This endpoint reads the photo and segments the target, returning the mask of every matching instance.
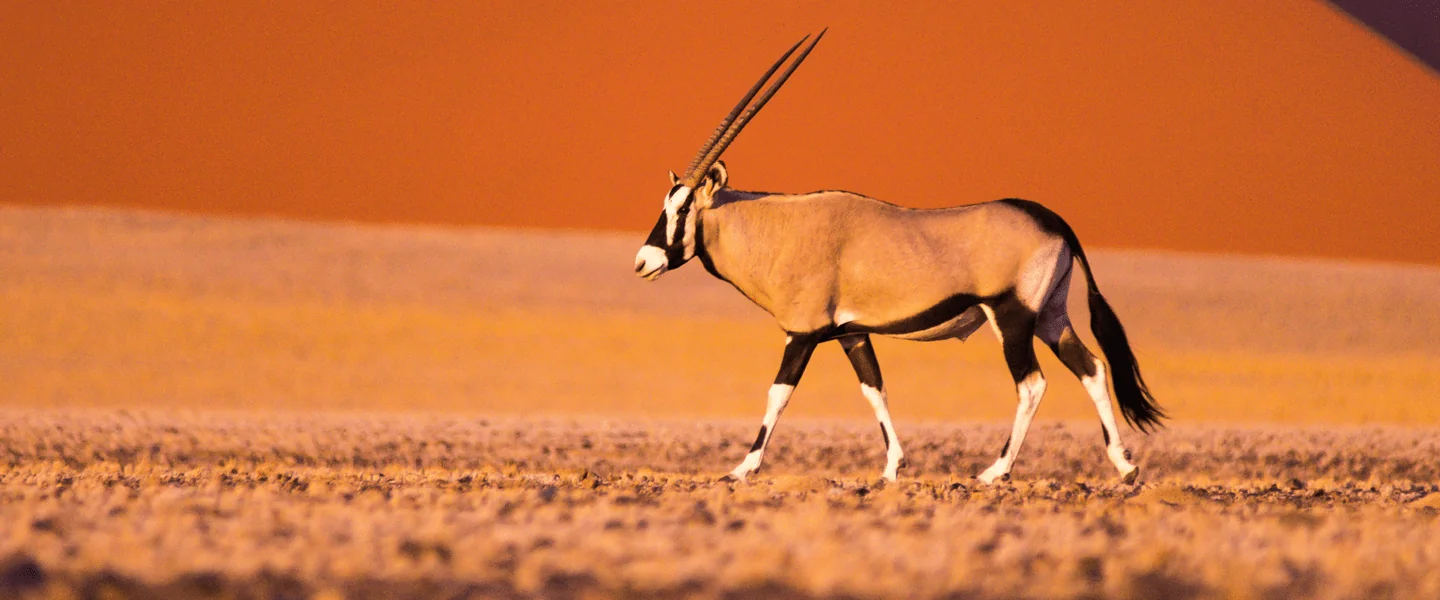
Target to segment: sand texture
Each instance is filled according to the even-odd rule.
[[[1093,427],[1039,427],[1010,484],[980,487],[969,476],[997,451],[1005,431],[990,424],[902,428],[915,459],[900,482],[883,486],[876,479],[884,452],[870,425],[799,421],[782,429],[766,471],[745,485],[722,483],[713,474],[735,458],[752,426],[738,422],[631,421],[208,414],[188,417],[82,412],[8,411],[0,430],[5,466],[0,485],[0,591],[116,597],[588,598],[597,597],[1236,598],[1433,598],[1440,590],[1436,446],[1434,432],[1402,429],[1178,427],[1135,444],[1150,479],[1138,485],[1117,484],[1103,466]]]

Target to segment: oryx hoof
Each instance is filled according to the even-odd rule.
[[[1134,467],[1129,472],[1122,474],[1122,484],[1134,484],[1138,479],[1140,471],[1139,467]]]
[[[743,484],[748,482],[749,478],[759,472],[757,468],[756,470],[744,471],[732,471],[721,478],[721,482],[736,483]]]
[[[990,475],[983,473],[975,478],[984,485],[994,485],[998,483],[1006,483],[1010,481],[1011,477],[1009,473],[999,474],[1001,475]]]

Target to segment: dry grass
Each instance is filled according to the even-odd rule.
[[[1045,426],[1028,442],[1012,486],[977,487],[969,477],[989,462],[1005,434],[999,425],[938,425],[902,428],[913,466],[899,484],[880,486],[881,443],[871,426],[805,421],[783,427],[764,475],[750,485],[721,484],[714,478],[742,456],[751,425],[738,422],[628,422],[343,415],[11,411],[0,434],[6,467],[0,479],[0,589],[56,598],[107,590],[121,597],[371,597],[836,596],[1122,598],[1181,597],[1433,597],[1440,592],[1440,536],[1436,536],[1436,435],[1430,430],[1181,427],[1134,444],[1149,481],[1135,487],[1113,483],[1091,427]]]

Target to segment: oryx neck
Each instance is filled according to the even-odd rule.
[[[765,199],[782,195],[726,190],[724,202],[718,192],[712,206],[703,212],[697,228],[697,256],[708,271],[717,278],[729,283],[749,299],[766,310],[770,310],[764,276],[786,238],[786,216]]]

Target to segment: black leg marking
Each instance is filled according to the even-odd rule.
[[[1003,345],[1003,349],[1006,361],[1015,383],[1020,383],[1029,375],[1039,370],[1038,361],[1029,336],[1013,340],[1007,332]]]
[[[1010,448],[1011,438],[1007,436],[1006,442],[1002,448],[1000,455],[1002,458],[1007,455]]]
[[[766,438],[767,428],[763,425],[759,428],[759,432],[755,441],[750,449],[750,452],[754,452],[760,450],[764,445]]]
[[[1107,448],[1110,444],[1111,440],[1108,430],[1102,421],[1102,435],[1104,439],[1104,443]]]
[[[995,317],[996,325],[1001,333],[1004,355],[1014,381],[1019,383],[1032,373],[1039,370],[1038,360],[1035,355],[1032,338],[1035,332],[1036,314],[1020,303],[1012,293],[992,307]]]
[[[880,424],[880,429],[882,433],[882,437],[885,445],[885,449],[888,451],[890,444],[888,433],[885,428],[883,423]]]
[[[1072,327],[1066,327],[1062,333],[1058,343],[1049,345],[1050,348],[1060,361],[1080,379],[1096,375],[1095,357],[1085,346],[1075,333]]]
[[[841,345],[850,361],[860,383],[878,390],[883,388],[883,379],[874,350],[868,335],[862,336],[849,336],[840,338]]]
[[[804,334],[790,334],[790,341],[784,349],[780,368],[773,383],[793,386],[797,385],[806,368],[816,345],[821,341],[825,339],[828,332],[823,331]]]

